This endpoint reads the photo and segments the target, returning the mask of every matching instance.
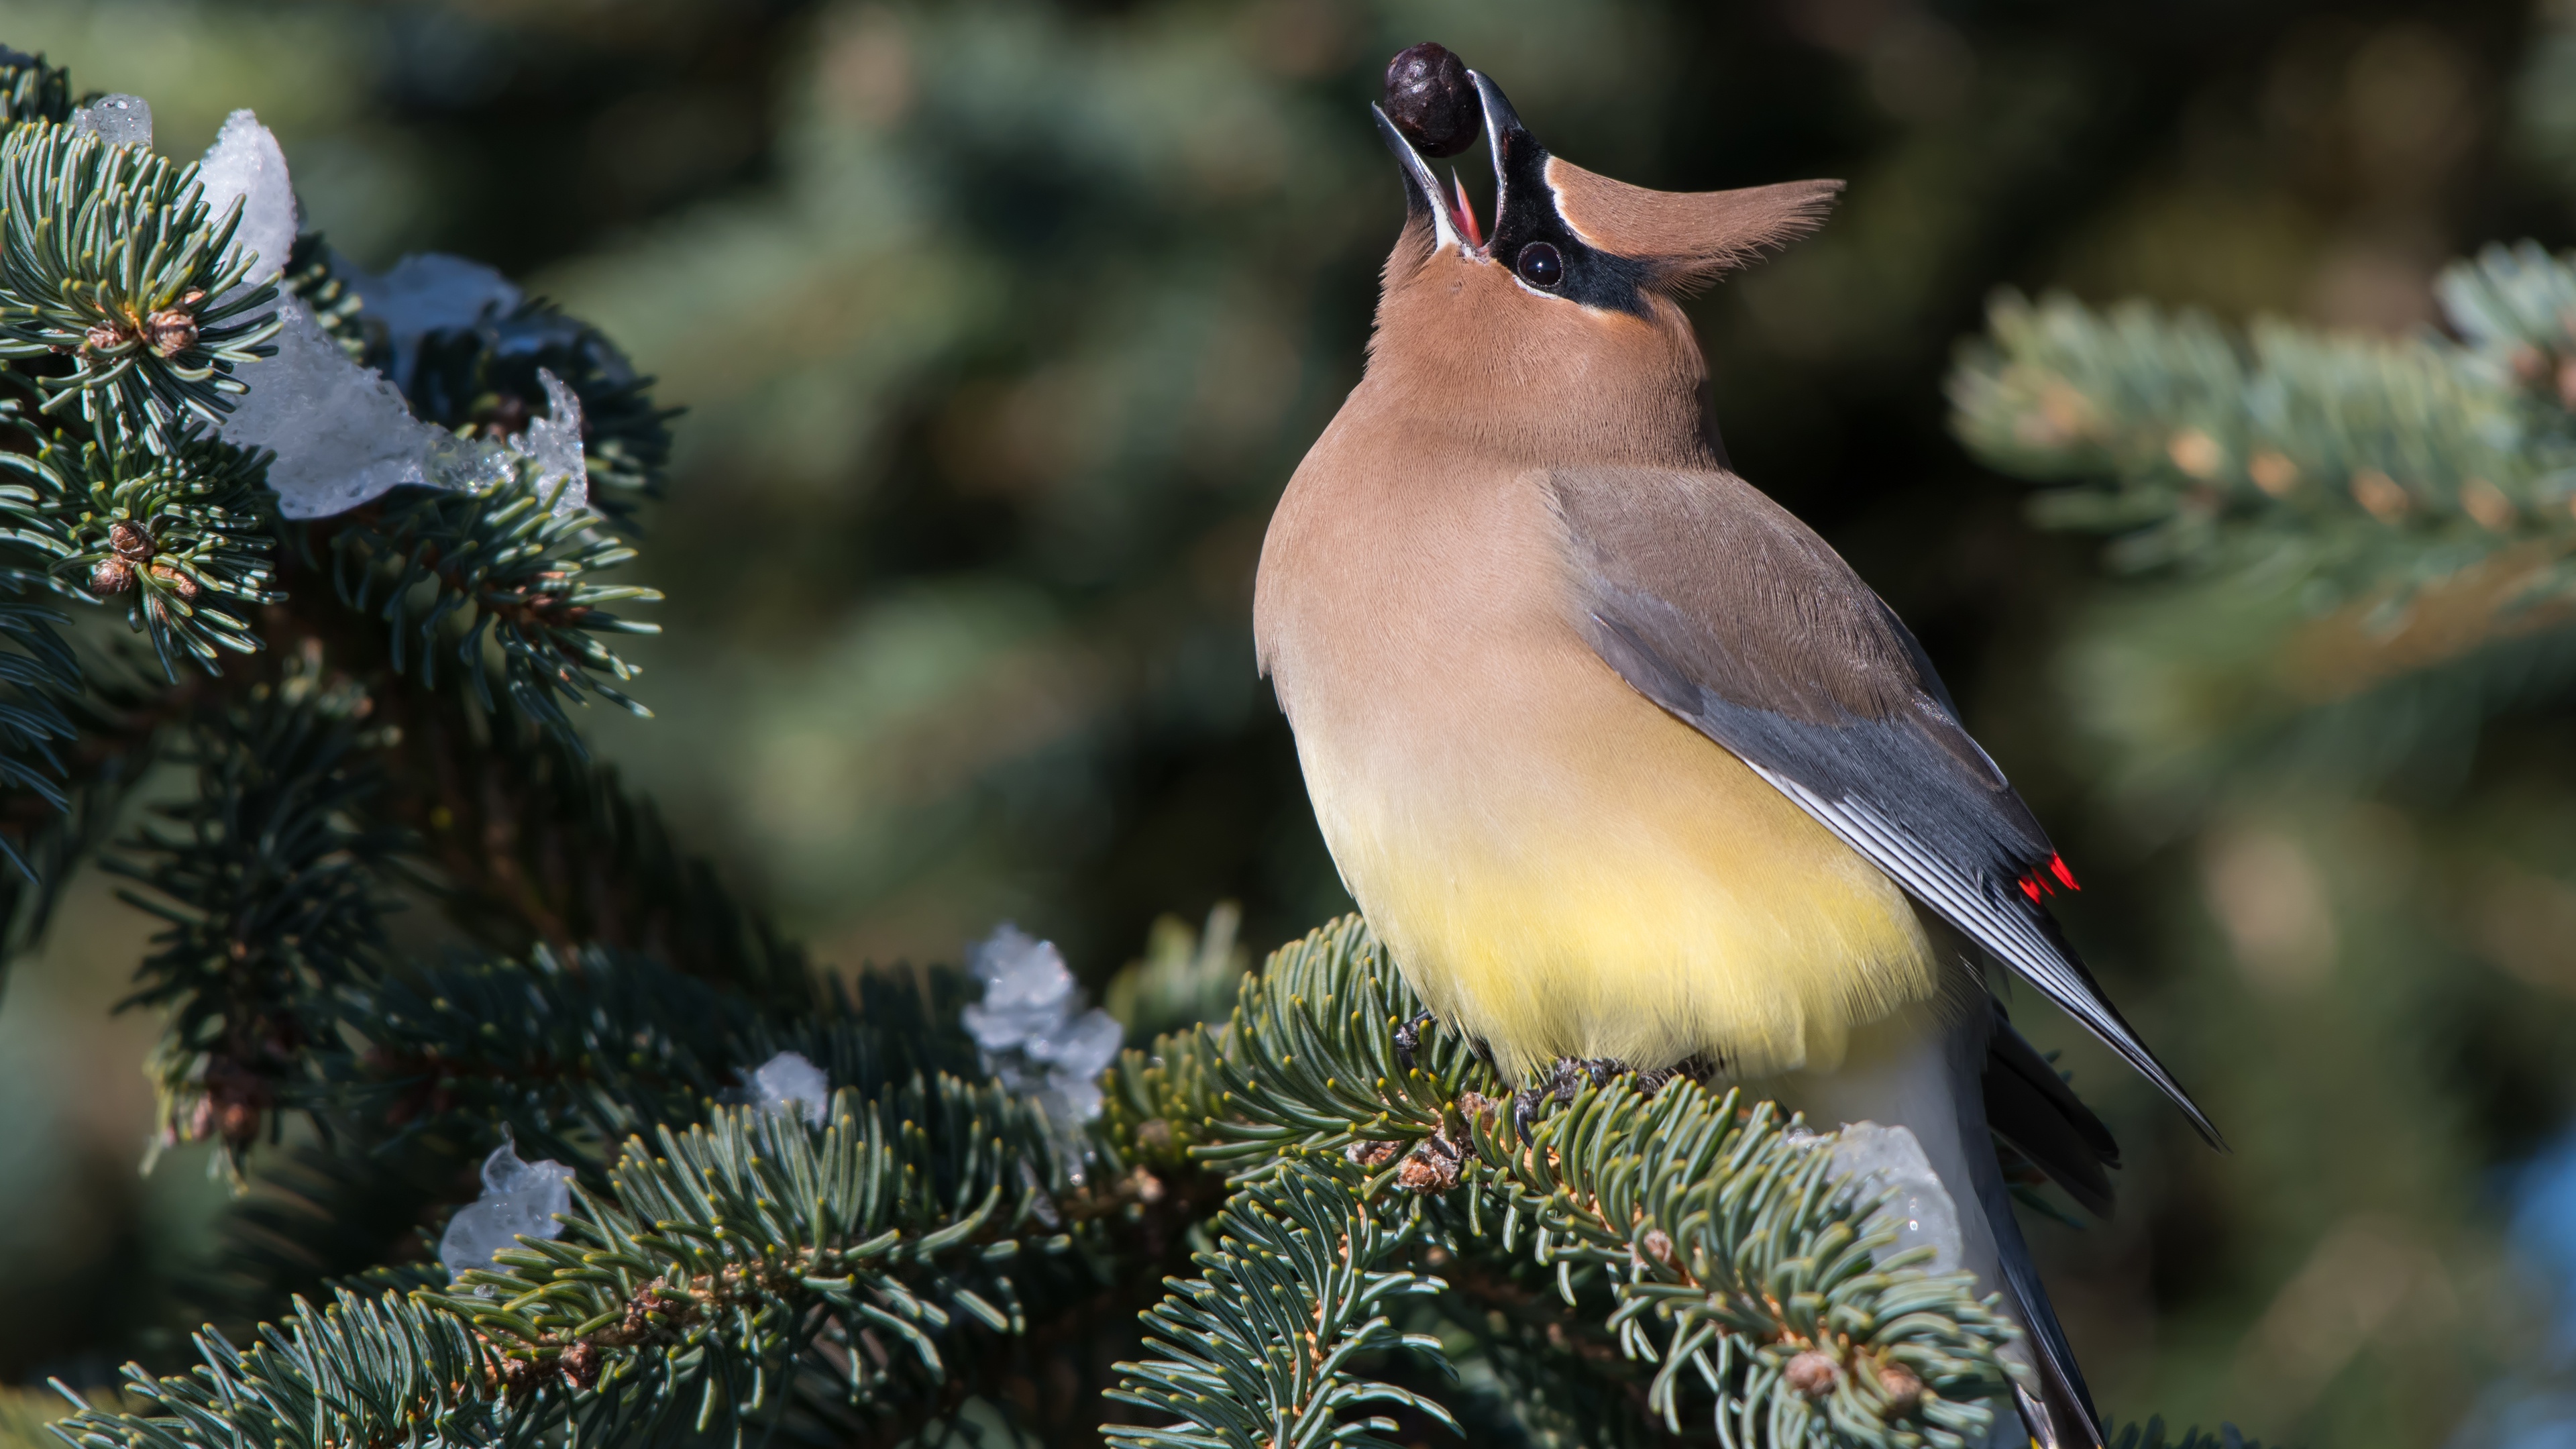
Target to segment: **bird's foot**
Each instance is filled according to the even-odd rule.
[[[1630,1069],[1614,1059],[1558,1058],[1545,1085],[1526,1088],[1516,1093],[1513,1099],[1513,1117],[1518,1140],[1525,1144],[1543,1108],[1552,1103],[1558,1105],[1570,1102],[1586,1082],[1597,1088]]]
[[[1615,1076],[1630,1070],[1623,1064],[1611,1059],[1591,1059],[1559,1058],[1554,1066],[1553,1096],[1559,1104],[1570,1102],[1585,1080],[1597,1088],[1604,1086]]]
[[[1410,1072],[1415,1068],[1414,1053],[1420,1043],[1420,1029],[1427,1024],[1435,1024],[1435,1019],[1431,1011],[1425,1010],[1413,1019],[1399,1024],[1392,1030],[1393,1042],[1399,1066],[1403,1071]]]
[[[1635,1073],[1635,1082],[1640,1093],[1651,1098],[1674,1080],[1685,1078],[1704,1085],[1718,1070],[1716,1063],[1706,1056],[1696,1055],[1672,1066]]]

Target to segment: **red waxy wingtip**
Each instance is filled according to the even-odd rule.
[[[2037,903],[2041,900],[2043,888],[2035,877],[2029,877],[2017,882],[2030,901]]]
[[[2069,890],[2081,890],[2061,855],[2053,854],[2049,862],[2049,868],[2056,878]]]

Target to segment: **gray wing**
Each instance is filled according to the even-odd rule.
[[[2041,903],[2048,892],[2073,878],[2003,773],[1958,723],[1956,710],[1916,641],[1892,612],[1810,529],[1734,474],[1713,470],[1556,470],[1547,480],[1565,535],[1578,624],[1599,656],[1640,692],[1728,750],[1923,903],[2066,1010],[2174,1100],[2208,1141],[2220,1142],[2214,1127],[2111,1005]]]

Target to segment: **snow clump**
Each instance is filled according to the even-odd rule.
[[[518,456],[533,457],[546,475],[568,480],[555,505],[559,513],[586,506],[586,472],[581,461],[579,405],[559,380],[545,380],[553,412],[546,429],[511,447],[457,436],[415,417],[399,388],[383,374],[349,358],[297,298],[280,297],[276,356],[242,366],[235,375],[248,389],[219,430],[227,442],[275,452],[267,477],[287,518],[319,518],[341,513],[403,485],[479,491],[510,479]],[[258,286],[278,275],[298,234],[294,195],[284,156],[273,135],[246,109],[233,112],[199,166],[199,187],[211,214],[219,217],[240,206],[234,249],[257,257],[240,286]],[[360,287],[362,301],[388,297],[389,322],[416,352],[419,336],[461,312],[468,322],[499,301],[516,304],[517,292],[486,269],[448,259],[412,258],[390,275],[401,283]]]
[[[239,447],[274,450],[266,480],[279,496],[281,513],[290,518],[320,518],[344,512],[403,484],[477,490],[505,481],[514,465],[507,450],[479,440],[462,439],[414,417],[400,392],[382,374],[351,360],[299,302],[281,298],[277,356],[242,366],[237,374],[249,389],[220,427],[223,438]]]
[[[209,218],[218,222],[238,203],[242,211],[233,236],[232,254],[254,254],[255,260],[235,291],[256,287],[278,276],[287,261],[298,231],[296,203],[282,148],[249,108],[232,111],[199,164],[198,184]]]

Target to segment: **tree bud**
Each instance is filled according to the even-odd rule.
[[[1787,1387],[1811,1399],[1822,1398],[1833,1390],[1841,1376],[1840,1368],[1831,1356],[1821,1351],[1811,1349],[1800,1353],[1790,1359],[1784,1370],[1783,1380]]]

